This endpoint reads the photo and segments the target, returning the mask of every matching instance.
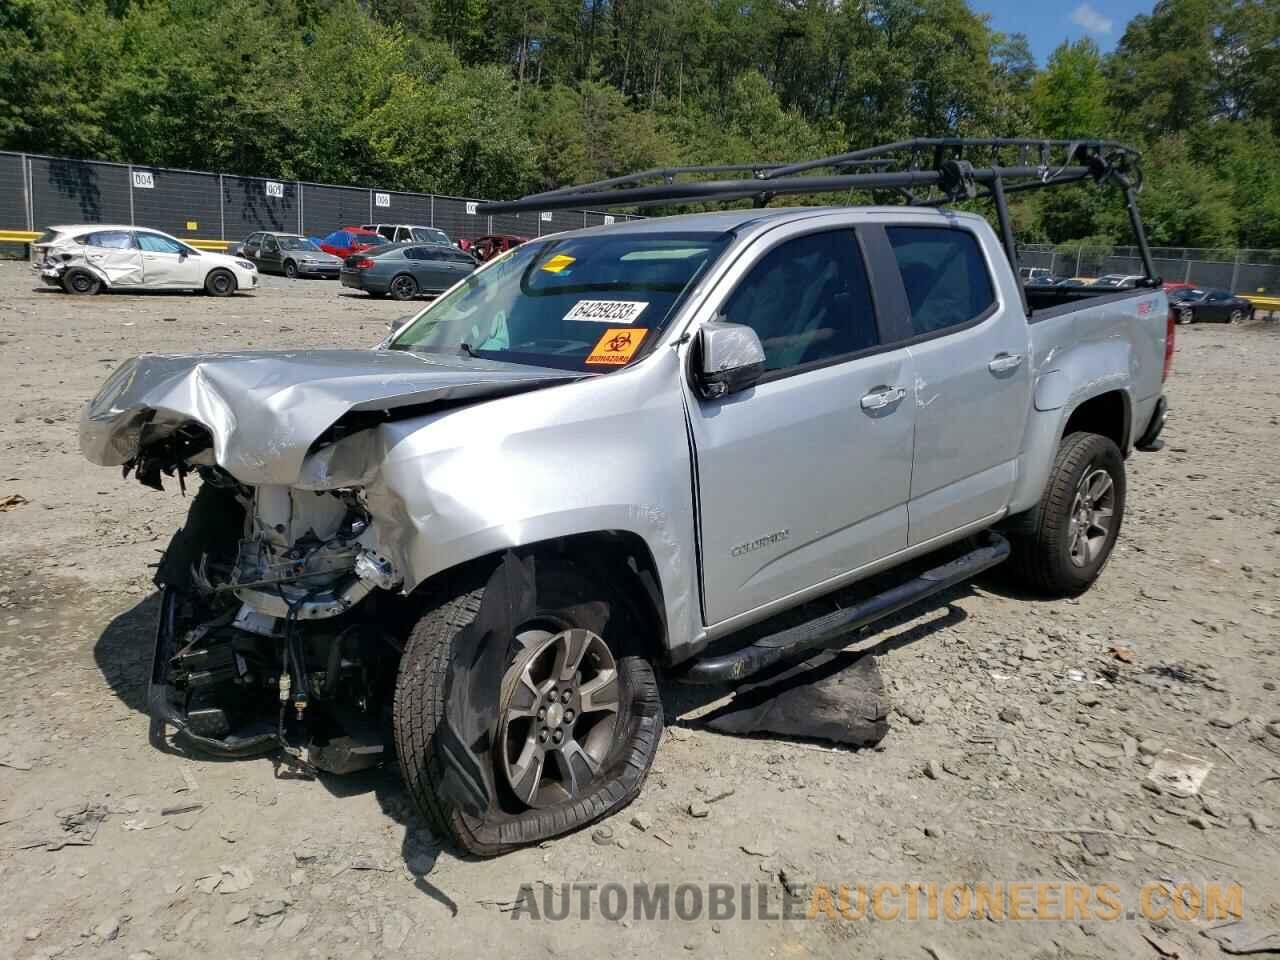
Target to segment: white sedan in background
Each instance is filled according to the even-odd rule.
[[[203,290],[212,296],[227,296],[241,289],[255,289],[259,282],[255,264],[242,258],[196,249],[161,231],[125,226],[93,224],[49,227],[33,247],[33,265],[45,282],[61,287],[66,293],[88,295],[104,290]]]

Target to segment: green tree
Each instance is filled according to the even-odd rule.
[[[1103,70],[1103,60],[1098,47],[1092,40],[1085,38],[1072,43],[1061,44],[1049,57],[1046,68],[1035,76],[1030,85],[1030,102],[1035,128],[1040,134],[1062,139],[1104,136],[1108,129],[1107,85]]]

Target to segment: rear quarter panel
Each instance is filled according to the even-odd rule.
[[[1168,304],[1162,290],[1142,290],[1115,299],[1047,311],[1031,318],[1030,329],[1034,377],[1032,406],[1022,444],[1017,481],[1010,504],[1011,514],[1028,509],[1040,501],[1065,425],[1072,412],[1089,399],[1117,390],[1123,395],[1128,413],[1124,454],[1150,418],[1161,393]]]

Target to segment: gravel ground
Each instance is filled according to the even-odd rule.
[[[856,647],[875,654],[896,708],[881,746],[861,752],[775,739],[721,737],[680,718],[684,697],[669,695],[669,731],[641,799],[603,826],[492,861],[468,861],[441,847],[413,816],[394,770],[316,781],[278,775],[270,761],[200,762],[149,747],[142,705],[155,604],[148,567],[186,512],[179,492],[152,493],[80,458],[75,431],[80,408],[115,364],[138,352],[373,344],[403,306],[342,293],[334,282],[266,280],[260,292],[223,301],[192,295],[70,297],[37,288],[26,264],[0,263],[0,505],[0,554],[0,956],[24,957],[373,957],[444,955],[559,956],[576,947],[601,955],[977,957],[1218,957],[1202,919],[1126,917],[1148,881],[1243,884],[1246,921],[1259,930],[1280,930],[1280,674],[1276,638],[1280,626],[1279,329],[1268,324],[1180,328],[1165,452],[1130,459],[1129,513],[1118,549],[1098,586],[1077,601],[1045,602],[1022,597],[994,576],[863,634]],[[546,885],[642,882],[756,884],[775,912],[785,891],[816,883],[1113,883],[1124,909],[1115,921],[948,919],[836,919],[642,919],[533,920],[510,909],[524,883],[542,897]],[[1168,747],[1212,764],[1197,797],[1150,790],[1151,764]]]

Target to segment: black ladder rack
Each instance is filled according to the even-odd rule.
[[[1135,148],[1115,141],[1092,139],[1064,140],[1030,138],[922,138],[897,142],[791,164],[768,163],[660,168],[525,196],[517,200],[484,204],[484,212],[493,214],[589,207],[648,207],[697,202],[717,202],[750,199],[761,208],[780,195],[889,190],[913,205],[938,206],[969,199],[991,199],[995,205],[1002,243],[1016,270],[1017,258],[1006,198],[1008,194],[1087,181],[1115,184],[1121,188],[1149,283],[1157,277],[1135,198],[1142,185],[1141,154]],[[725,180],[725,174],[743,174]]]

